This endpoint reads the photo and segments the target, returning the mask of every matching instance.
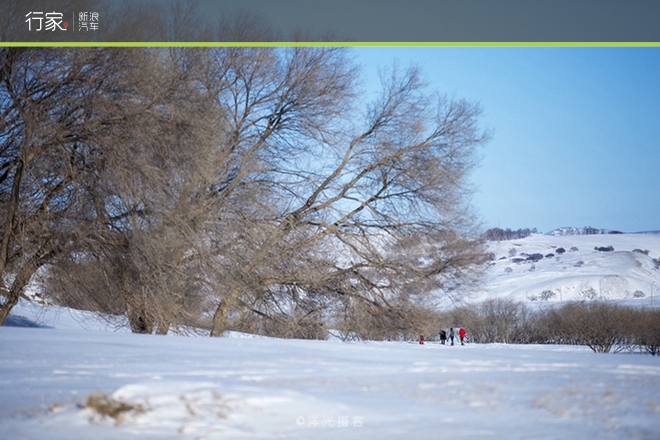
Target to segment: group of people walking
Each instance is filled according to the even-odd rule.
[[[465,341],[466,331],[463,327],[458,330],[458,337],[459,335],[461,345],[465,345]],[[440,335],[441,344],[445,346],[447,339],[447,334],[445,330],[441,330]],[[450,328],[449,337],[450,343],[453,347],[454,343],[455,335],[454,328]],[[420,335],[419,343],[424,345],[424,336]]]
[[[460,339],[461,345],[465,345],[465,340],[466,332],[464,328],[460,328],[458,332],[458,335]],[[447,334],[445,330],[440,331],[440,336],[441,344],[445,346],[447,339]],[[453,347],[455,337],[454,328],[450,328],[449,337],[450,343]]]

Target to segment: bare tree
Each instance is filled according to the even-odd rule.
[[[78,241],[85,229],[71,227],[71,221],[84,219],[85,200],[80,199],[78,190],[93,174],[95,165],[99,159],[98,143],[109,135],[107,128],[121,118],[111,110],[101,113],[95,103],[95,93],[106,78],[102,70],[108,54],[99,50],[65,51],[44,49],[5,48],[0,53],[0,63],[2,69],[0,151],[0,212],[4,213],[0,221],[2,243],[0,249],[0,281],[6,299],[0,307],[0,323],[4,320],[35,271]]]
[[[68,299],[90,298],[96,310],[118,309],[127,314],[133,332],[151,333],[156,326],[159,333],[188,324],[195,324],[202,311],[202,294],[206,289],[202,273],[205,251],[204,226],[209,217],[206,202],[209,185],[215,171],[215,150],[210,126],[214,124],[208,104],[193,86],[196,55],[186,48],[156,51],[121,51],[123,56],[132,58],[136,64],[130,67],[130,80],[125,86],[125,100],[121,109],[131,117],[115,128],[114,145],[105,147],[103,167],[97,170],[96,180],[87,188],[89,197],[94,201],[93,219],[95,227],[84,244],[84,251],[62,255],[52,268],[51,287]],[[102,275],[92,280],[85,280],[90,271]]]
[[[134,332],[164,332],[212,314],[211,335],[221,336],[230,321],[303,337],[318,337],[331,320],[352,332],[365,317],[375,324],[372,334],[386,335],[388,328],[404,333],[418,330],[428,319],[423,312],[443,298],[455,299],[474,278],[473,271],[487,258],[472,226],[466,177],[475,160],[475,150],[488,139],[478,126],[479,107],[429,93],[415,68],[402,72],[396,66],[383,74],[383,93],[364,109],[357,91],[357,72],[344,48],[176,48],[168,50],[142,49],[5,49],[3,53],[1,201],[7,214],[2,223],[2,281],[9,284],[2,310],[5,317],[36,270],[48,263],[54,296],[95,310],[126,314]]]
[[[365,110],[359,108],[355,86],[356,73],[342,48],[244,49],[213,49],[202,85],[214,98],[224,120],[223,147],[227,160],[217,185],[216,203],[225,213],[218,225],[221,240],[218,246],[225,269],[218,285],[219,304],[214,314],[212,336],[223,334],[232,310],[251,308],[254,313],[267,316],[264,306],[281,307],[281,295],[273,295],[273,285],[279,293],[300,292],[285,286],[298,286],[307,295],[317,292],[352,307],[359,303],[370,304],[378,310],[398,310],[400,301],[414,303],[438,288],[448,292],[466,278],[467,270],[483,260],[479,242],[471,237],[471,218],[466,203],[466,176],[474,161],[474,150],[488,138],[477,127],[479,108],[464,101],[455,101],[428,93],[416,68],[402,73],[397,67],[383,74],[383,93]]]
[[[51,293],[66,303],[95,310],[127,313],[133,331],[150,332],[157,321],[159,333],[199,315],[202,300],[195,296],[207,288],[201,275],[204,223],[211,217],[205,203],[215,172],[217,152],[212,146],[209,128],[213,113],[202,110],[210,103],[192,87],[197,55],[184,47],[165,50],[141,50],[135,49],[5,50],[3,60],[4,88],[3,100],[6,132],[2,168],[2,193],[8,214],[4,221],[0,277],[7,300],[2,304],[0,322],[15,304],[21,292],[38,268],[48,264]],[[199,16],[194,3],[173,2],[164,7],[152,4],[122,5],[108,9],[98,35],[109,40],[127,38],[138,41],[155,32],[163,39],[193,41],[210,29]],[[68,1],[60,6],[77,10],[95,10],[93,1]],[[44,197],[40,215],[23,218],[40,202],[30,191]],[[60,223],[45,215],[57,203]],[[82,162],[75,174],[65,175],[70,162]],[[41,241],[41,248],[27,250],[24,243]],[[33,127],[47,127],[50,133],[34,133]],[[42,140],[48,136],[57,138],[54,143]],[[53,146],[65,153],[55,156]],[[46,186],[52,178],[52,191]],[[16,140],[26,140],[22,146]]]
[[[45,49],[23,50],[6,49],[3,53],[4,92],[3,96],[4,126],[2,165],[2,200],[8,214],[2,220],[2,280],[10,284],[2,308],[4,319],[35,271],[47,263],[55,275],[58,263],[64,265],[70,296],[76,296],[76,290],[94,292],[94,303],[108,302],[100,310],[113,309],[122,303],[135,331],[149,331],[153,325],[150,308],[167,309],[163,304],[180,304],[167,294],[195,284],[174,281],[173,274],[181,272],[194,252],[196,242],[188,232],[203,211],[196,184],[211,177],[207,153],[212,154],[210,136],[204,135],[206,101],[193,99],[193,89],[185,88],[193,61],[177,50],[167,52],[134,49]],[[99,275],[96,284],[85,278],[89,273]],[[201,183],[202,193],[208,185]]]

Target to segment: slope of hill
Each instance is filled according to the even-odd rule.
[[[483,289],[470,297],[470,301],[479,301],[491,298],[503,297],[521,301],[535,302],[592,299],[623,300],[640,305],[657,305],[660,294],[660,270],[657,265],[660,254],[660,234],[551,235],[534,234],[524,239],[488,243],[489,249],[494,258],[487,269]]]

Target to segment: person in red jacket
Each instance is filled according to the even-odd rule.
[[[459,333],[460,339],[461,341],[461,345],[465,345],[464,340],[466,333],[466,332],[464,328],[460,328]]]

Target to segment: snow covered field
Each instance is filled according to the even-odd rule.
[[[17,324],[38,320],[49,328],[0,327],[0,439],[158,439],[162,438],[189,439],[239,438],[332,439],[402,438],[411,439],[656,439],[660,438],[660,358],[637,354],[595,354],[585,347],[489,345],[443,346],[433,342],[424,345],[392,342],[345,343],[337,341],[311,341],[252,338],[237,334],[224,338],[137,335],[106,330],[104,323],[78,312],[22,304],[13,311],[27,320],[12,320]],[[125,405],[118,419],[104,418],[82,404],[96,390]]]

